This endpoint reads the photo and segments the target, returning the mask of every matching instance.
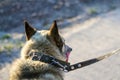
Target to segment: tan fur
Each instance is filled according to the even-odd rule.
[[[28,59],[29,60],[25,60],[20,59],[16,60],[16,62],[12,65],[14,65],[12,69],[10,70],[12,71],[11,74],[13,75],[10,75],[10,80],[25,80],[23,79],[28,80],[42,80],[40,79],[45,80],[63,80],[62,77],[61,72],[58,70],[56,68],[44,63],[36,61],[32,61]],[[22,78],[26,75],[27,76],[35,76],[33,77],[31,78],[33,79],[28,79]],[[47,75],[51,74],[51,76],[47,77],[43,76],[45,75],[49,74]],[[53,77],[54,75],[56,78],[57,79],[52,79]],[[38,74],[39,72],[39,76]]]
[[[30,54],[28,53],[32,51],[44,53],[55,57],[55,58],[65,61],[66,57],[65,59],[65,55],[62,51],[61,53],[59,49],[56,45],[57,43],[54,41],[53,36],[54,34],[51,33],[51,30],[42,30],[40,31],[36,31],[36,33],[32,36],[28,37],[30,38],[26,43],[22,49],[21,52],[21,58],[15,61],[13,64],[10,74],[10,80],[63,80],[63,78],[60,70],[55,67],[45,63],[38,61],[32,61],[28,55]],[[26,75],[28,77],[26,78],[30,78],[29,79],[25,79]],[[58,39],[61,38],[59,35]]]

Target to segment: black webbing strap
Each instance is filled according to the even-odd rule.
[[[32,60],[39,61],[41,61],[52,65],[57,67],[62,68],[62,70],[67,72],[77,69],[87,66],[102,60],[106,58],[112,56],[110,55],[117,54],[119,51],[120,53],[120,49],[116,50],[112,52],[105,55],[101,56],[100,57],[91,59],[81,62],[71,65],[69,65],[71,64],[57,59],[51,56],[43,54],[36,52],[32,53],[33,55],[32,56]]]
[[[77,69],[90,65],[99,61],[99,60],[95,58],[96,59],[92,59],[81,62],[71,65],[67,67],[66,66],[66,71],[69,71],[67,72]]]
[[[71,65],[66,68],[67,71],[71,71],[77,69],[90,65],[97,62],[109,57],[112,55],[120,53],[120,49],[116,49],[118,50],[115,50],[111,52],[96,58],[91,59],[81,62]]]
[[[52,65],[56,67],[63,68],[65,69],[67,66],[70,66],[70,63],[65,62],[60,60],[48,55],[36,52],[33,52],[35,53],[31,53],[33,54],[32,59],[32,60],[37,61],[39,61],[47,63]]]
[[[45,54],[37,53],[39,52],[35,52],[31,54],[34,54],[32,56],[32,60],[37,61],[39,61],[47,63],[60,68],[64,71],[67,72],[80,68],[87,66],[94,63],[98,62],[99,60],[95,58],[96,59],[92,59],[85,61],[81,62],[71,65],[69,65],[71,64],[57,59],[51,56]]]

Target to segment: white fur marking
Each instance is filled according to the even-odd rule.
[[[34,34],[36,35],[33,35],[32,40],[43,42],[47,40],[46,37],[47,31],[43,30],[42,31],[38,31]]]

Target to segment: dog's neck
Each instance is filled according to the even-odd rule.
[[[52,45],[51,44],[51,43],[47,41],[43,42],[39,42],[38,41],[39,45],[38,44],[34,44],[34,41],[30,40],[27,42],[26,43],[22,49],[21,52],[21,57],[22,59],[26,59],[29,58],[29,52],[34,51],[32,52],[36,52],[48,54],[52,56],[54,55],[54,57],[56,57],[58,59],[63,59],[58,55],[60,54],[58,50],[57,52],[57,49]],[[40,43],[41,43],[41,44],[40,45]],[[54,49],[53,50],[53,48],[54,48]]]

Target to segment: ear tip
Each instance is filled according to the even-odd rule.
[[[24,23],[25,25],[28,24],[27,20],[24,20]]]
[[[57,20],[54,20],[53,22],[56,26],[57,24]]]
[[[24,20],[24,26],[26,29],[29,25],[30,26],[27,20]]]
[[[55,23],[58,21],[54,20],[54,24]]]
[[[53,23],[54,27],[57,27],[57,20],[54,20]]]

